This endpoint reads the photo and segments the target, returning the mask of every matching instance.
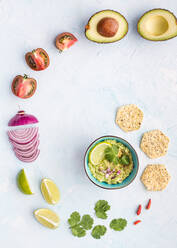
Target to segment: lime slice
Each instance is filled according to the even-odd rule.
[[[17,183],[20,190],[22,192],[25,194],[33,194],[30,188],[30,185],[29,185],[27,177],[25,172],[23,168],[18,174],[17,177]]]
[[[89,156],[89,160],[93,165],[97,165],[101,163],[101,162],[104,158],[104,151],[106,148],[111,146],[112,145],[106,142],[100,142],[102,143],[98,143],[90,152]]]
[[[58,188],[54,182],[52,180],[48,179],[43,179],[41,183],[41,191],[43,196],[47,203],[52,204],[53,204],[53,205],[58,203],[60,199],[60,193]]]
[[[57,214],[56,213],[49,209],[38,209],[34,211],[34,215],[38,222],[45,226],[46,227],[53,229],[56,229],[59,225],[60,220]]]

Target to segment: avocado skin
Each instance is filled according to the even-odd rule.
[[[98,42],[94,40],[88,39],[88,36],[87,38],[86,33],[87,29],[85,27],[85,37],[89,40],[98,44],[107,44],[114,43],[123,39],[127,34],[129,30],[129,25],[126,18],[121,14],[118,12],[114,10],[109,9],[105,9],[105,10],[98,11],[90,17],[86,25],[89,25],[90,20],[97,14],[101,12],[107,11],[111,11],[116,12],[119,14],[126,20],[127,24],[127,31],[122,37],[122,38],[116,41],[110,42],[111,43],[107,42]]]
[[[175,15],[170,11],[166,9],[159,8],[155,8],[153,9],[152,9],[144,13],[139,19],[137,25],[137,31],[143,39],[145,39],[149,41],[156,42],[161,42],[169,40],[174,38],[177,37],[177,34],[176,36],[161,40],[157,40],[149,39],[148,38],[143,36],[140,32],[138,27],[140,22],[141,22],[141,19],[147,14],[153,10],[164,10],[168,12],[172,15],[173,15],[173,16],[176,20],[176,26],[177,24],[177,19]]]

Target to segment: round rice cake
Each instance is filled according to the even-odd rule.
[[[140,146],[142,150],[149,158],[153,159],[158,158],[165,155],[167,153],[169,141],[170,141],[168,137],[159,130],[154,130],[147,132],[143,135]]]
[[[141,177],[141,180],[144,185],[147,189],[147,190],[152,191],[160,191],[164,190],[167,186],[171,178],[171,177],[168,172],[164,165],[158,164],[150,164],[149,166],[148,164],[144,171]]]
[[[143,113],[137,106],[133,104],[128,104],[130,105],[125,105],[119,108],[117,112],[116,118],[116,122],[119,127],[124,131],[127,132],[137,130],[140,128],[143,118]]]

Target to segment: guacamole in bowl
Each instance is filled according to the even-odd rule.
[[[85,155],[85,171],[89,179],[95,184],[100,187],[107,189],[119,189],[129,185],[133,181],[137,174],[139,165],[137,153],[130,144],[126,141],[119,137],[113,136],[104,136],[94,141],[88,148]]]

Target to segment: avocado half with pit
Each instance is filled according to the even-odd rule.
[[[174,15],[174,14],[167,10],[163,9],[154,9],[145,13],[139,20],[137,25],[137,29],[140,35],[144,38],[148,40],[157,41],[162,41],[167,40],[173,38],[177,36],[177,19]]]
[[[104,10],[94,14],[89,20],[88,23],[85,28],[85,34],[88,39],[95,42],[100,43],[110,43],[115,42],[121,39],[127,34],[128,30],[128,24],[125,18],[119,13],[115,11],[111,10]]]

